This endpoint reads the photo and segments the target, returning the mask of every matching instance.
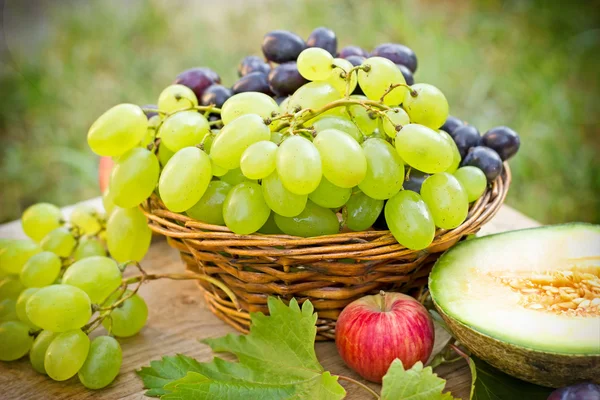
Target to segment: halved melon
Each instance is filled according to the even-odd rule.
[[[430,275],[429,286],[434,304],[457,338],[476,355],[498,368],[518,378],[546,386],[559,387],[584,379],[600,382],[600,226],[578,223],[514,231],[465,241],[453,247],[438,260]]]

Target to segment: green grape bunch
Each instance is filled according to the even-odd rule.
[[[118,261],[139,260],[147,250],[150,236],[138,207],[153,195],[171,212],[182,213],[206,224],[225,226],[235,234],[247,235],[276,228],[284,234],[303,237],[334,234],[344,230],[389,229],[400,244],[415,251],[429,247],[436,229],[455,229],[467,219],[470,204],[478,200],[502,170],[502,162],[513,155],[519,147],[518,135],[506,127],[494,128],[481,137],[476,129],[449,115],[449,103],[440,89],[428,83],[413,83],[418,59],[408,47],[394,44],[379,45],[368,59],[358,53],[352,45],[339,54],[326,47],[300,47],[297,35],[278,30],[262,45],[266,61],[289,64],[276,68],[254,56],[246,57],[239,66],[240,80],[227,90],[216,73],[208,68],[197,68],[181,72],[175,83],[162,90],[155,107],[139,107],[125,103],[114,107],[101,116],[88,131],[88,143],[95,153],[114,157],[114,165],[104,203],[110,214],[107,225],[109,253]],[[415,191],[410,176],[427,175]],[[122,246],[126,235],[131,245]],[[52,227],[53,221],[49,216],[46,226]],[[125,128],[132,132],[125,139]]]

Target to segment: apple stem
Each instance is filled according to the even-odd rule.
[[[379,296],[375,295],[375,300],[379,306],[382,312],[385,312],[386,310],[385,306],[386,302],[385,293],[382,289],[381,291],[380,289]]]
[[[366,385],[354,379],[341,375],[337,375],[338,379],[347,381],[355,384],[361,387],[370,393],[377,399],[381,399],[380,395],[378,394],[372,389]]]

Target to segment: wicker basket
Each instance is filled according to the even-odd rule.
[[[267,312],[267,296],[274,295],[286,299],[296,298],[299,302],[310,300],[318,313],[317,340],[330,340],[335,338],[335,321],[343,308],[357,298],[381,291],[398,291],[418,295],[426,283],[432,265],[443,252],[467,235],[475,233],[496,214],[505,199],[511,179],[510,171],[506,163],[503,174],[495,180],[484,195],[471,206],[467,219],[460,227],[450,230],[437,230],[433,243],[426,250],[414,251],[402,247],[387,230],[342,233],[311,238],[302,238],[285,235],[237,235],[225,227],[206,224],[184,215],[168,211],[157,197],[153,196],[143,207],[152,231],[166,236],[170,245],[180,251],[183,260],[191,271],[208,275],[221,281],[236,294],[243,310],[238,310],[221,289],[205,281],[198,281],[210,309],[220,318],[242,332],[247,332],[250,320],[248,312]]]

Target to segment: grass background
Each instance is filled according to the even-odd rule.
[[[305,37],[317,26],[328,26],[336,31],[340,46],[355,44],[371,49],[382,42],[400,42],[414,48],[420,61],[415,80],[439,86],[449,100],[451,113],[477,126],[482,133],[492,126],[509,125],[521,134],[522,150],[511,163],[514,177],[507,204],[545,223],[576,221],[600,222],[600,127],[599,123],[600,65],[600,8],[592,1],[481,1],[253,0],[202,1],[152,0],[26,1],[4,0],[2,12],[2,42],[0,52],[0,223],[17,218],[26,207],[41,200],[63,205],[98,195],[97,158],[86,146],[87,128],[103,111],[120,102],[155,103],[159,93],[182,69],[206,65],[218,71],[226,85],[235,83],[237,62],[246,54],[259,54],[263,34],[272,29],[290,29]]]

